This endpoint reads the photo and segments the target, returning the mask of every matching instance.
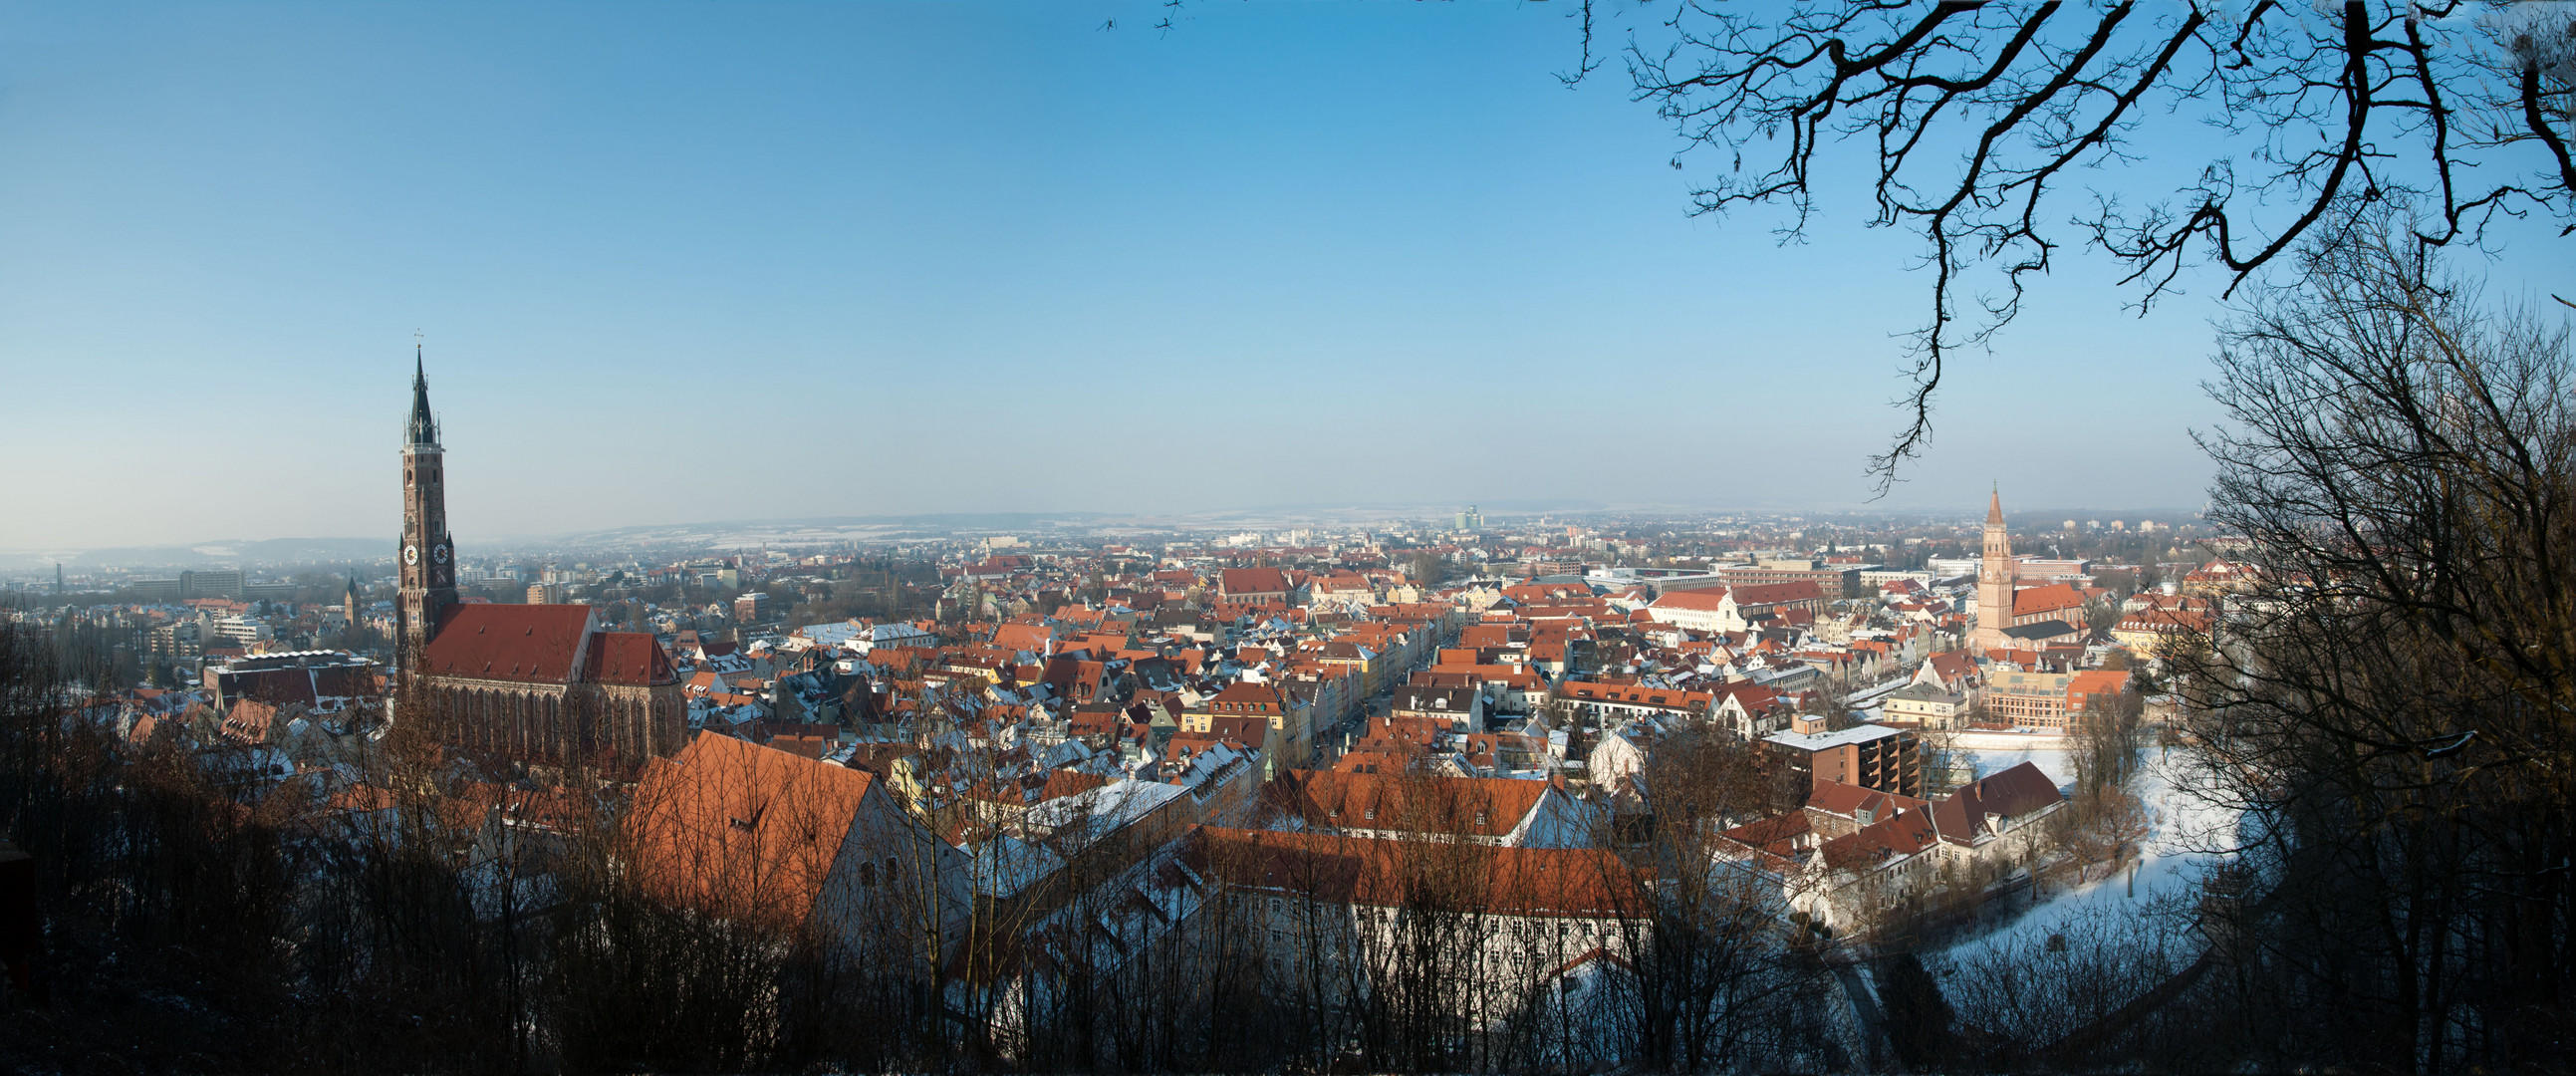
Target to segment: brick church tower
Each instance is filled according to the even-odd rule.
[[[404,502],[396,642],[403,691],[417,701],[411,708],[442,747],[482,764],[492,773],[561,773],[576,765],[629,776],[652,758],[669,757],[687,742],[686,706],[676,665],[651,634],[606,631],[586,604],[506,605],[461,601],[456,586],[455,549],[447,526],[440,433],[428,401],[423,363],[416,351],[415,379],[402,456]]]
[[[397,606],[397,671],[410,674],[436,628],[441,612],[458,601],[455,585],[454,547],[448,533],[443,488],[443,455],[436,422],[428,403],[424,366],[416,348],[416,368],[412,403],[402,455],[404,517],[399,552],[400,591]]]
[[[2014,567],[2011,548],[1997,490],[1990,495],[1990,505],[1984,528],[1981,565],[1977,583],[1977,624],[1973,631],[1969,648],[1972,652],[1985,653],[2009,648],[2005,631],[2012,626]]]

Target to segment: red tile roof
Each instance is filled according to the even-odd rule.
[[[1942,836],[1929,813],[1920,809],[1907,809],[1880,819],[1851,833],[1827,841],[1819,847],[1827,864],[1835,868],[1865,870],[1889,860],[1913,856],[1936,845]]]
[[[1972,844],[1984,830],[1984,817],[1994,814],[2016,821],[2064,799],[2045,773],[2028,761],[1976,781],[1933,805],[1930,813],[1943,839]]]
[[[1466,778],[1431,774],[1336,772],[1292,769],[1280,772],[1263,790],[1274,806],[1312,826],[1362,830],[1398,830],[1492,838],[1509,835],[1552,786],[1548,782],[1507,778]]]
[[[429,671],[436,675],[558,684],[572,682],[575,662],[590,624],[592,608],[580,605],[451,605],[441,612],[438,629],[425,650]]]
[[[1749,585],[1735,588],[1735,597],[1739,605],[1757,606],[1821,600],[1825,595],[1814,580],[1798,580],[1784,583]]]
[[[1857,811],[1869,809],[1874,820],[1887,817],[1896,809],[1918,811],[1931,807],[1929,801],[1881,791],[1826,778],[1814,778],[1806,807],[1845,817],[1857,817]]]
[[[1728,593],[1726,587],[1704,590],[1682,590],[1664,594],[1653,603],[1654,608],[1665,609],[1677,609],[1713,612],[1720,610]]]
[[[2016,618],[2081,607],[2085,600],[2081,592],[2071,584],[2059,583],[2014,591],[2012,595],[2012,616]]]
[[[637,632],[598,632],[592,638],[582,677],[587,682],[651,687],[677,681],[676,669],[670,657],[650,634]]]
[[[624,826],[644,883],[664,900],[721,915],[738,916],[784,925],[802,924],[812,912],[874,778],[866,771],[826,763],[719,735],[700,734],[677,756],[651,764],[637,790]]]
[[[1222,593],[1228,596],[1251,594],[1283,594],[1292,589],[1285,574],[1276,568],[1227,568],[1220,572],[1220,588]]]

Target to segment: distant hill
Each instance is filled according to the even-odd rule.
[[[259,540],[223,539],[182,545],[105,548],[55,554],[40,552],[0,552],[0,569],[46,568],[59,560],[68,570],[105,567],[185,569],[223,565],[282,565],[303,562],[359,561],[386,558],[395,554],[395,540],[387,538],[306,537]]]

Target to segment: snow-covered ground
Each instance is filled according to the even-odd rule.
[[[2001,952],[2027,952],[2080,918],[2139,916],[2141,929],[2148,925],[2144,917],[2157,904],[2188,899],[2211,866],[2222,858],[2219,850],[2233,846],[2238,818],[2233,811],[2214,808],[2189,792],[2188,782],[2199,780],[2182,754],[2152,747],[2145,750],[2146,764],[2134,787],[2149,812],[2150,829],[2135,869],[2134,888],[2127,870],[2104,881],[2054,893],[2013,922],[1950,946],[1948,956],[1961,961]],[[1980,754],[1977,770],[1979,777],[2028,759],[2061,783],[2072,780],[2061,750]]]
[[[2024,762],[2032,762],[2062,789],[2074,780],[2074,772],[2066,757],[2067,753],[2063,748],[2052,746],[2044,748],[2022,747],[2007,749],[1973,749],[1961,752],[1971,755],[1975,778],[1981,779]]]

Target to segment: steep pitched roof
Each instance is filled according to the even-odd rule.
[[[1393,772],[1375,773],[1286,770],[1264,788],[1274,806],[1312,826],[1364,830],[1394,830],[1494,838],[1509,836],[1552,788],[1547,782],[1506,778],[1475,778]]]
[[[590,606],[577,605],[458,604],[442,609],[437,629],[424,651],[430,673],[437,675],[556,684],[571,683],[593,612]]]
[[[594,634],[584,664],[582,679],[588,682],[637,686],[655,686],[677,682],[676,668],[669,655],[650,634],[638,632],[600,632]]]
[[[2070,583],[2056,583],[2017,590],[2012,593],[2012,615],[2018,617],[2069,609],[2081,609],[2085,600],[2080,590]]]
[[[1721,836],[1755,848],[1772,855],[1786,857],[1795,852],[1801,838],[1812,833],[1812,819],[1802,811],[1782,815],[1737,826],[1723,831]]]
[[[1286,712],[1287,700],[1278,688],[1272,684],[1249,681],[1236,681],[1201,703],[1199,709],[1265,714]]]
[[[1869,810],[1873,819],[1884,818],[1898,809],[1918,811],[1932,806],[1928,801],[1854,785],[1827,778],[1815,778],[1806,807],[1841,816],[1856,818],[1860,810]]]
[[[1923,667],[1948,687],[1956,689],[1964,678],[1974,675],[1975,667],[1973,657],[1962,651],[1950,651],[1930,656]]]
[[[2054,783],[2034,763],[2024,762],[1969,784],[1931,807],[1931,816],[1943,840],[1972,844],[1988,831],[1984,820],[1990,815],[2016,821],[2064,799]]]
[[[678,756],[651,764],[623,823],[642,878],[662,899],[715,914],[745,917],[783,925],[802,924],[812,913],[874,779],[870,773],[751,744],[726,736],[700,733]]]
[[[1922,809],[1904,809],[1852,832],[1825,842],[1820,849],[1828,866],[1842,869],[1865,870],[1890,860],[1912,856],[1934,846],[1941,838],[1933,817]]]
[[[1226,595],[1276,593],[1283,594],[1292,589],[1286,574],[1275,568],[1227,568],[1220,572],[1220,588]]]

